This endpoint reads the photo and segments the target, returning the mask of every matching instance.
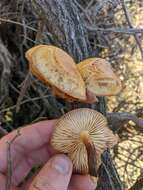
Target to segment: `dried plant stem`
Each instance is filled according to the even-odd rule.
[[[94,31],[109,32],[117,33],[128,34],[135,35],[133,34],[138,34],[139,32],[139,34],[143,33],[143,28],[128,28],[130,27],[126,28],[121,27],[123,28],[102,28],[96,27],[86,26],[88,30],[92,32],[93,31],[94,33]]]
[[[135,115],[131,113],[125,112],[121,113],[123,112],[115,112],[113,113],[107,113],[107,117],[108,121],[111,126],[111,128],[115,131],[119,130],[121,126],[123,126],[124,123],[126,123],[131,120],[132,121],[136,124],[134,127],[135,129],[139,131],[143,131],[143,119],[141,118],[139,118]]]
[[[40,109],[39,105],[35,102],[34,102],[32,98],[31,99],[28,95],[24,95],[25,98],[33,103],[37,108],[38,109]],[[20,95],[21,91],[16,88],[12,83],[9,84],[10,86],[16,93]],[[21,102],[23,103],[22,100]],[[20,86],[21,88],[21,85]]]
[[[86,7],[86,9],[87,11],[90,7],[90,5],[91,7],[94,2],[94,0],[91,0]]]
[[[16,112],[19,112],[21,103],[22,100],[25,95],[25,93],[27,89],[30,85],[30,78],[31,74],[30,76],[30,71],[29,71],[24,81],[21,89],[20,94],[17,101],[16,106]]]
[[[3,18],[0,17],[0,21],[3,22],[9,23],[21,26],[21,27],[25,27],[25,29],[28,29],[34,32],[38,32],[38,30],[33,27],[26,25],[23,24],[23,23],[12,20]],[[51,34],[47,32],[45,32],[41,34],[49,35],[47,36],[51,37]]]
[[[2,22],[5,22],[18,25],[24,27],[33,31],[37,32],[37,29],[34,28],[26,25],[25,26],[21,23],[13,20],[2,18],[0,18],[1,23]]]
[[[44,95],[46,96],[37,97],[25,100],[20,102],[20,105],[22,105],[26,103],[35,101],[46,98],[50,97],[50,95]],[[16,107],[16,105],[12,106],[11,106],[7,108],[1,110],[0,113],[3,113],[11,109],[15,109]]]
[[[7,154],[7,172],[6,183],[5,190],[11,190],[11,183],[12,179],[11,181],[12,177],[12,161],[11,150],[11,146],[18,136],[20,136],[20,132],[18,129],[16,134],[11,141],[7,142],[8,147]]]

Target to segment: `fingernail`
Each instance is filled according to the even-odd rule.
[[[59,156],[55,157],[52,161],[52,167],[58,171],[59,173],[64,174],[64,175],[68,173],[70,169],[70,163],[68,159],[66,157],[62,156]]]
[[[98,178],[93,176],[90,176],[90,178],[93,184],[96,185],[97,185],[97,182]]]

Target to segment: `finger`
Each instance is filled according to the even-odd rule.
[[[11,148],[11,152],[12,158],[10,159],[14,160],[14,166],[16,166],[20,160],[20,163],[26,155],[38,149],[46,143],[48,143],[50,136],[54,128],[54,125],[56,120],[51,120],[49,121],[45,121],[39,122],[30,126],[24,127],[20,129],[20,133],[21,135],[17,137],[15,141],[12,143]],[[6,172],[7,164],[7,143],[5,142],[9,142],[16,136],[17,132],[18,131],[15,131],[7,135],[0,140],[0,172]]]
[[[27,179],[23,185],[21,186],[22,190],[28,190],[28,189],[30,186],[32,182],[39,172],[40,171],[36,171],[36,173],[34,173],[31,177]]]
[[[4,175],[0,174],[0,190],[5,190],[6,188],[6,179]],[[21,189],[14,187],[13,185],[9,187],[12,189],[10,190],[19,190]]]
[[[72,172],[72,164],[68,157],[67,157],[64,155],[57,155],[53,157],[52,157],[40,172],[34,180],[31,185],[29,189],[30,190],[38,190],[36,189],[43,190],[63,190],[67,190],[71,176]]]
[[[92,176],[92,178],[88,175],[83,176],[81,175],[73,175],[71,179],[71,181],[69,186],[69,190],[95,190],[95,189],[97,185],[97,181],[95,177],[94,180]]]
[[[39,149],[30,153],[31,154],[21,160],[22,161],[18,164],[16,166],[13,170],[12,180],[13,184],[18,185],[28,174],[33,167],[34,166],[39,166],[44,164],[48,161],[50,157],[48,156],[50,156],[47,150],[48,148],[48,144],[47,147],[42,147]]]

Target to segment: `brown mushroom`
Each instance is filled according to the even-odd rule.
[[[87,91],[88,99],[90,98],[93,99],[97,96],[109,96],[118,94],[120,92],[122,87],[120,79],[115,75],[110,64],[104,59],[98,58],[89,58],[79,63],[77,66],[85,82],[86,87]]]
[[[103,96],[116,95],[121,89],[121,82],[114,73],[109,63],[103,59],[99,58],[90,58],[83,61],[78,64],[77,68],[75,63],[71,57],[65,52],[61,49],[54,46],[46,45],[39,45],[29,49],[26,53],[26,58],[29,60],[31,72],[46,84],[51,87],[54,94],[55,95],[65,99],[68,101],[78,101],[88,103],[98,102],[96,96]]]
[[[94,110],[86,108],[81,108],[79,109],[73,110],[69,112],[64,115],[57,121],[56,126],[51,139],[51,143],[55,150],[60,151],[58,152],[67,154],[72,161],[73,163],[74,172],[82,174],[88,174],[88,173],[93,176],[97,176],[97,171],[100,165],[101,161],[100,157],[104,150],[111,147],[116,144],[118,139],[107,126],[107,121],[105,117],[100,113]]]
[[[86,99],[85,85],[83,80],[78,70],[77,69],[76,65],[72,58],[65,52],[61,49],[54,46],[46,45],[39,45],[32,48],[26,52],[26,57],[28,60],[30,64],[30,69],[33,74],[38,78],[44,82],[49,86],[54,89],[54,91],[56,95],[60,95],[60,97],[78,100],[81,101],[85,101]]]

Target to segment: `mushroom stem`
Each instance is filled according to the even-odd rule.
[[[84,144],[86,148],[87,153],[88,165],[88,170],[90,175],[93,176],[97,177],[97,156],[96,158],[97,153],[94,145],[91,139],[88,131],[87,130],[83,130],[80,134],[80,138],[81,140]]]

